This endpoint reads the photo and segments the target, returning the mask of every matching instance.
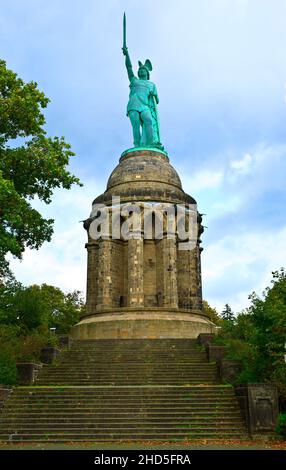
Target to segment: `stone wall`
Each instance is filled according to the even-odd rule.
[[[181,308],[189,310],[201,310],[200,250],[198,246],[192,251],[178,249],[178,244],[175,239],[145,240],[141,237],[124,241],[120,240],[104,239],[86,245],[88,256],[87,283],[87,314],[89,315],[107,308],[132,306],[145,307],[160,307]]]

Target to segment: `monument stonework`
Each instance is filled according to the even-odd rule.
[[[159,99],[155,84],[150,82],[151,62],[148,58],[144,64],[139,61],[138,79],[134,74],[126,43],[126,25],[124,17],[123,52],[130,85],[130,94],[126,112],[132,124],[134,147],[123,152],[118,165],[110,175],[105,192],[94,200],[91,216],[85,222],[84,226],[88,233],[88,241],[86,245],[88,257],[87,270],[87,294],[85,315],[73,329],[72,334],[77,339],[126,338],[195,338],[201,333],[211,333],[215,331],[215,326],[202,312],[201,262],[201,243],[200,236],[203,231],[201,214],[197,211],[195,200],[183,191],[180,179],[176,171],[171,165],[167,154],[160,140],[159,121],[157,107]],[[161,206],[173,207],[177,216],[176,227],[178,227],[178,213],[183,209],[185,219],[184,223],[190,224],[191,211],[197,230],[196,236],[191,240],[192,249],[182,249],[182,243],[190,242],[189,237],[184,240],[175,232],[170,235],[168,213],[161,212],[162,229],[160,234],[155,232],[156,222],[154,214]],[[127,238],[122,235],[123,228],[129,216],[124,213],[124,207],[129,204],[139,209],[140,228]],[[117,237],[112,230],[95,237],[92,233],[92,224],[97,218],[102,206],[104,208],[108,227],[113,229],[114,213],[117,213]],[[145,234],[146,206],[151,220],[151,237]]]

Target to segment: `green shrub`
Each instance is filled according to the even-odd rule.
[[[41,351],[45,346],[56,346],[58,343],[58,339],[56,335],[52,333],[48,330],[42,327],[40,327],[29,334],[21,337],[19,341],[19,352],[18,356],[19,360],[24,361],[40,361]]]
[[[17,379],[18,377],[16,363],[15,359],[12,354],[8,351],[3,349],[1,349],[0,354],[0,383],[6,385],[14,385],[17,383]]]
[[[279,415],[279,420],[278,425],[276,429],[277,433],[284,437],[285,439],[286,437],[286,413],[283,413]]]

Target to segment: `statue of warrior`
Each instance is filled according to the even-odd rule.
[[[132,125],[133,133],[134,146],[137,147],[143,146],[163,148],[160,143],[159,124],[157,110],[157,105],[159,101],[156,87],[154,83],[150,81],[150,71],[152,71],[152,64],[148,58],[143,65],[139,60],[138,79],[134,74],[126,43],[126,20],[124,15],[123,46],[122,50],[125,57],[125,62],[130,83],[130,93],[127,108],[127,115],[130,119]]]

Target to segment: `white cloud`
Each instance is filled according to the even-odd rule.
[[[244,157],[240,160],[235,160],[230,162],[230,167],[235,170],[236,170],[241,173],[249,173],[251,168],[251,165],[253,161],[253,157],[248,153],[244,155]]]
[[[23,261],[11,260],[11,267],[17,278],[26,285],[47,283],[59,287],[65,291],[80,290],[85,293],[86,273],[86,257],[84,247],[85,240],[83,228],[76,226],[75,229],[55,234],[51,243],[45,243],[39,251],[27,249],[23,257]]]
[[[265,232],[240,233],[235,236],[227,236],[207,246],[204,252],[202,269],[203,275],[203,283],[205,294],[205,298],[214,306],[220,310],[225,303],[229,302],[233,308],[237,311],[248,306],[248,296],[254,289],[259,295],[270,282],[272,271],[277,270],[281,267],[286,265],[286,225],[280,230],[275,232],[275,237],[273,231]]]
[[[38,251],[27,249],[23,256],[23,260],[11,259],[11,268],[17,279],[26,285],[48,283],[61,288],[66,291],[75,290],[82,290],[85,294],[86,276],[86,255],[84,246],[87,240],[87,235],[82,225],[81,221],[89,216],[93,199],[102,192],[105,184],[94,180],[87,180],[83,188],[75,187],[68,191],[61,189],[55,191],[51,205],[46,205],[37,200],[33,202],[33,206],[38,210],[46,217],[55,219],[54,232],[51,243],[45,243]]]
[[[196,173],[191,177],[183,174],[182,177],[183,186],[186,191],[191,193],[194,192],[198,192],[207,189],[212,189],[220,187],[222,185],[224,176],[223,171],[202,170]]]

